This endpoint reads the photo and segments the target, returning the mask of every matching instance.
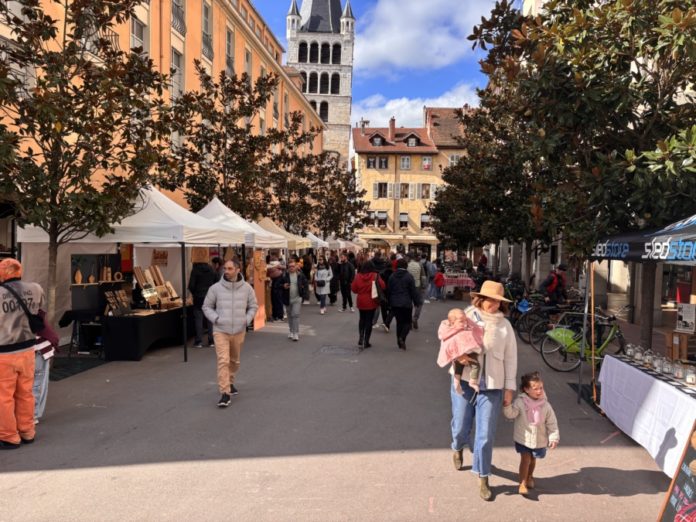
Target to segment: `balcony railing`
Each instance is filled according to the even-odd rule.
[[[104,28],[99,31],[83,39],[85,50],[95,55],[98,55],[100,47],[99,40],[106,40],[111,48],[115,50],[120,50],[119,39],[118,34],[113,30],[108,28]]]
[[[202,54],[211,61],[214,56],[213,48],[212,35],[203,32],[202,37]]]
[[[186,36],[185,12],[183,7],[172,1],[171,24],[174,29],[182,35]]]

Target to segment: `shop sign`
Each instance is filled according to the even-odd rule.
[[[654,239],[650,242],[644,243],[644,252],[642,259],[666,261],[692,261],[696,260],[696,242],[687,240],[674,240],[670,237],[665,240],[659,239]]]
[[[626,259],[630,249],[628,243],[622,242],[607,241],[602,243],[597,243],[592,253],[592,257],[614,259]]]

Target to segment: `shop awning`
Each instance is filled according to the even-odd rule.
[[[272,221],[270,218],[265,217],[258,221],[258,225],[264,229],[273,233],[284,236],[288,242],[288,248],[292,250],[298,250],[311,248],[312,245],[310,240],[293,234],[285,230]]]
[[[231,227],[245,234],[245,245],[257,248],[287,248],[288,241],[285,237],[278,234],[274,234],[249,222],[226,206],[216,197],[196,214],[210,220]]]

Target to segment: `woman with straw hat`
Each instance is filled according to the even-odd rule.
[[[463,449],[466,444],[473,454],[472,471],[479,476],[481,497],[485,500],[494,499],[488,483],[491,472],[493,447],[498,419],[503,405],[511,404],[516,384],[517,358],[517,346],[514,330],[505,317],[510,300],[504,298],[504,289],[502,284],[494,281],[484,281],[480,292],[472,292],[472,305],[465,310],[467,317],[484,327],[483,350],[478,360],[481,365],[480,390],[477,394],[469,384],[469,369],[465,367],[460,385],[464,393],[458,393],[453,385],[451,386],[452,418],[451,422],[455,469],[460,469],[463,465]],[[468,360],[466,355],[458,360],[466,366]],[[471,433],[475,421],[475,437]]]

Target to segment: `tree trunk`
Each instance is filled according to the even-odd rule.
[[[522,279],[526,286],[530,286],[531,269],[532,257],[532,251],[533,241],[529,240],[525,242],[524,255],[525,256],[524,263],[524,268],[521,275]],[[534,290],[534,288],[529,288],[530,291]]]
[[[58,238],[57,223],[52,222],[49,228],[49,245],[48,268],[48,276],[46,309],[48,324],[55,326],[54,320],[56,304],[57,270]]]
[[[640,330],[640,344],[646,349],[652,349],[653,317],[653,306],[655,289],[656,269],[656,263],[652,262],[647,262],[642,264],[641,289],[641,307]]]

